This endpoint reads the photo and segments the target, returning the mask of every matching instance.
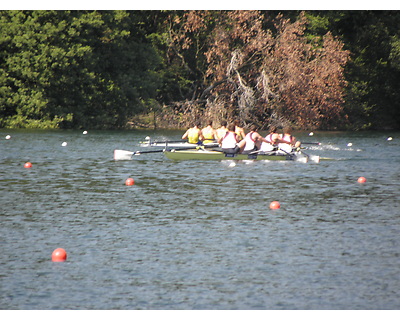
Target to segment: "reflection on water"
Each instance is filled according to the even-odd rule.
[[[321,146],[310,145],[306,153],[339,159],[320,163],[276,162],[238,162],[234,167],[223,161],[188,161],[176,162],[165,159],[161,153],[144,154],[129,161],[113,161],[113,149],[138,150],[138,142],[147,137],[177,139],[182,133],[178,131],[139,132],[97,131],[85,135],[77,131],[1,131],[0,149],[1,207],[0,241],[1,247],[0,272],[0,309],[318,309],[398,309],[400,289],[400,224],[398,195],[400,190],[399,133],[390,133],[394,140],[387,141],[388,133],[316,133],[311,138],[305,133],[297,134],[301,140],[322,142]],[[51,252],[59,246],[69,253],[65,263],[51,263]],[[275,200],[281,202],[281,209],[269,210],[269,203]],[[135,178],[135,186],[127,187],[124,183],[127,177]],[[359,176],[367,177],[367,184],[356,183]],[[26,170],[22,165],[27,161],[33,162],[32,168]],[[3,139],[9,133],[12,139]]]

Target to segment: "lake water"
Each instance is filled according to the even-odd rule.
[[[310,145],[307,153],[336,159],[319,163],[283,162],[238,162],[231,166],[231,161],[173,161],[166,159],[162,153],[143,154],[128,161],[113,161],[113,149],[140,150],[138,143],[147,136],[159,139],[178,139],[183,131],[89,131],[87,135],[79,131],[1,130],[0,134],[0,308],[4,310],[19,309],[84,309],[221,310],[400,309],[400,132],[315,132],[314,137],[303,131],[296,134],[301,141],[321,141],[321,146]],[[52,251],[60,247],[68,252],[67,262],[51,262]],[[280,201],[281,209],[269,209],[270,201]],[[134,186],[125,186],[127,177],[135,178]],[[361,184],[356,181],[362,175],[368,182]],[[32,168],[23,168],[26,161],[32,162]]]

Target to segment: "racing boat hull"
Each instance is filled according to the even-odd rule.
[[[275,161],[296,160],[299,155],[300,154],[294,153],[287,154],[283,153],[271,152],[264,154],[259,153],[245,154],[226,154],[222,152],[217,151],[205,150],[186,150],[178,151],[180,150],[172,150],[168,151],[164,151],[165,156],[169,159],[174,160],[266,160]]]

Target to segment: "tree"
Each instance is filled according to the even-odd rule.
[[[208,34],[207,44],[203,52],[207,60],[207,65],[203,85],[204,90],[196,95],[190,102],[186,112],[195,116],[219,117],[218,120],[239,118],[246,122],[257,123],[263,126],[276,122],[283,125],[289,123],[299,128],[333,128],[342,116],[343,88],[346,83],[343,76],[343,68],[348,60],[349,52],[343,49],[343,44],[329,33],[322,37],[314,37],[311,41],[303,35],[308,21],[303,13],[293,22],[280,15],[273,20],[258,11],[222,11],[217,13],[205,11],[191,11],[184,14],[182,19],[178,21],[181,28],[180,36],[175,39],[175,45],[179,44],[183,56],[187,49],[196,44],[195,38],[202,34]],[[275,21],[275,31],[265,27]],[[202,107],[203,113],[198,112]]]
[[[334,38],[330,32],[321,37],[315,37],[310,41],[304,36],[307,23],[306,17],[301,13],[298,20],[292,23],[286,19],[280,19],[277,29],[278,33],[275,44],[270,55],[266,56],[264,66],[265,73],[269,78],[275,93],[279,97],[273,110],[290,122],[304,129],[318,129],[322,128],[329,129],[335,128],[342,120],[346,118],[343,112],[344,94],[344,89],[346,82],[344,78],[343,69],[349,58],[349,52],[342,49],[344,44]]]
[[[134,12],[109,11],[0,11],[0,18],[0,65],[1,70],[0,83],[0,126],[37,127],[111,128],[124,126],[129,116],[143,109],[143,105],[149,100],[154,99],[157,85],[155,70],[159,63],[157,56],[145,36],[137,26],[140,22]]]
[[[398,47],[400,15],[399,11],[367,11],[312,11],[307,13],[315,32],[321,33],[330,30],[335,35],[340,37],[345,44],[345,48],[351,52],[351,59],[345,68],[345,76],[348,83],[345,94],[344,110],[349,117],[350,129],[367,129],[400,128],[400,97],[398,86],[400,79],[400,71],[398,63],[399,52]]]

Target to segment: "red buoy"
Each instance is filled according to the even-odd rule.
[[[67,254],[65,250],[61,248],[58,248],[54,250],[52,254],[52,261],[55,262],[62,262],[66,260],[67,258]]]
[[[32,163],[31,162],[27,162],[24,164],[24,168],[31,168],[32,167]]]
[[[366,182],[366,178],[364,177],[359,177],[358,179],[358,183],[365,183]]]
[[[126,179],[125,183],[127,186],[131,186],[135,184],[133,183],[135,183],[133,178],[129,178],[127,179]]]
[[[272,201],[270,204],[270,209],[279,209],[280,207],[280,203],[277,201]]]

